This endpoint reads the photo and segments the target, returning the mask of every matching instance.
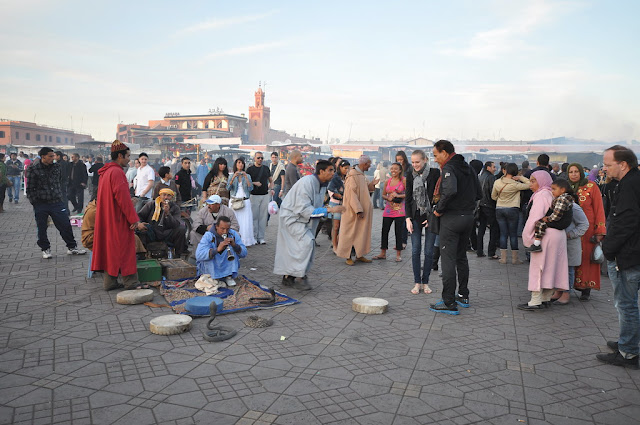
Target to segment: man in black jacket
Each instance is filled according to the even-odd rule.
[[[492,189],[496,179],[495,176],[496,168],[494,162],[487,161],[482,172],[479,177],[479,182],[482,194],[479,204],[478,214],[477,257],[485,257],[483,250],[484,244],[484,237],[487,226],[489,226],[490,232],[490,236],[487,253],[490,259],[498,259],[496,252],[499,236],[499,229],[496,219],[496,202],[491,198]]]
[[[68,197],[75,209],[71,212],[81,213],[84,206],[84,191],[87,186],[88,176],[86,165],[81,161],[79,154],[75,153],[71,156],[72,161],[69,179],[69,188]]]
[[[638,306],[638,294],[640,287],[640,177],[637,158],[633,151],[620,145],[615,145],[604,152],[604,169],[609,177],[619,182],[614,190],[612,202],[607,222],[607,234],[603,242],[603,251],[607,260],[608,272],[614,291],[614,302],[618,312],[620,329],[618,341],[608,341],[607,345],[614,353],[595,355],[599,360],[609,364],[637,369],[639,365],[640,325],[640,314]]]
[[[455,315],[459,314],[457,306],[469,307],[469,291],[467,286],[469,277],[469,267],[466,255],[466,244],[473,224],[476,201],[481,198],[481,193],[477,175],[464,159],[462,155],[456,154],[452,142],[441,140],[434,144],[433,153],[435,158],[442,168],[442,174],[436,186],[434,193],[434,213],[439,219],[439,242],[441,255],[443,288],[441,301],[431,305],[431,311]],[[456,273],[457,271],[458,291],[456,295]]]
[[[54,162],[55,155],[51,148],[43,147],[39,152],[40,160],[33,161],[26,171],[26,176],[28,183],[26,191],[27,198],[33,206],[38,232],[37,244],[41,248],[43,259],[51,259],[50,241],[47,236],[48,220],[49,216],[68,247],[67,254],[72,255],[81,255],[87,252],[82,249],[78,249],[73,233],[68,216],[67,206],[62,203],[61,172],[61,166]]]
[[[68,161],[64,160],[62,151],[55,151],[55,162],[60,164],[61,176],[61,191],[62,201],[64,205],[67,210],[68,215],[70,215],[70,211],[68,208],[68,196],[69,178],[71,170],[71,165]]]
[[[411,155],[412,168],[406,178],[406,195],[405,199],[406,227],[411,236],[412,250],[412,262],[414,278],[414,287],[411,292],[416,295],[422,290],[426,293],[432,293],[428,285],[432,264],[436,234],[430,231],[428,227],[428,216],[431,211],[431,205],[436,184],[440,176],[440,170],[436,168],[429,168],[425,152],[421,150],[415,150]],[[424,251],[424,261],[421,265],[422,243],[422,234],[425,228]]]

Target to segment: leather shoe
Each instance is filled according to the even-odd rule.
[[[614,351],[619,351],[619,346],[617,341],[607,341],[606,346],[607,344],[607,347]]]
[[[354,261],[350,258],[346,260],[346,264],[350,266],[353,266],[354,265]]]
[[[531,306],[526,303],[522,304],[517,305],[517,308],[521,310],[528,311],[537,311],[545,309],[545,308],[542,304],[538,305]]]
[[[357,261],[365,263],[372,263],[372,260],[368,259],[367,258],[363,256],[364,257],[359,257],[355,260]]]

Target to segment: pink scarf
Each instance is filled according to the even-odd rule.
[[[553,181],[551,176],[548,172],[543,170],[540,170],[532,173],[531,177],[534,177],[537,181],[539,186],[538,191],[534,192],[529,202],[531,204],[534,200],[545,192],[551,193],[551,185]]]

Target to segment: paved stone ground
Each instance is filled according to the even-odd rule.
[[[471,306],[456,317],[434,314],[426,308],[442,287],[436,272],[432,273],[433,295],[411,295],[412,279],[409,251],[402,262],[386,261],[349,267],[333,255],[326,237],[322,235],[312,275],[313,292],[285,291],[301,300],[300,304],[258,313],[275,321],[274,326],[264,329],[244,328],[242,322],[248,312],[220,317],[217,322],[240,329],[237,336],[223,343],[207,343],[201,336],[207,320],[197,318],[190,333],[167,337],[149,333],[149,320],[170,311],[142,306],[123,306],[115,303],[116,292],[103,292],[100,279],[86,279],[88,257],[68,257],[60,236],[50,227],[54,259],[43,260],[35,242],[35,225],[30,206],[24,202],[0,216],[0,323],[0,423],[31,424],[152,424],[408,424],[640,424],[640,372],[604,365],[595,360],[595,353],[606,352],[606,339],[616,339],[618,327],[609,280],[586,304],[572,298],[571,305],[542,312],[521,312],[514,307],[527,299],[526,266],[503,265],[471,255]],[[271,287],[279,281],[271,272],[277,227],[273,221],[267,232],[268,246],[251,247],[242,269],[251,277]],[[351,312],[351,299],[358,296],[382,297],[391,301],[388,313],[376,317]],[[374,246],[379,246],[380,210],[374,218]],[[165,301],[157,294],[154,302]]]

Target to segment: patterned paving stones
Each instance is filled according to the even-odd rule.
[[[54,228],[49,229],[54,259],[43,260],[35,242],[35,224],[28,204],[9,205],[0,222],[0,424],[237,424],[258,425],[281,424],[457,424],[640,424],[640,373],[600,364],[593,355],[607,351],[606,341],[617,337],[617,316],[608,279],[603,277],[603,290],[593,294],[590,303],[579,303],[574,296],[570,306],[537,313],[519,312],[514,305],[527,300],[527,266],[501,265],[469,253],[471,268],[471,306],[456,317],[434,315],[426,306],[437,299],[442,282],[435,271],[431,275],[433,294],[411,295],[412,277],[409,251],[402,263],[383,261],[349,267],[332,254],[327,236],[320,235],[311,280],[315,290],[302,293],[288,288],[285,292],[301,300],[301,304],[258,312],[276,322],[268,329],[245,328],[242,322],[250,313],[239,313],[215,319],[240,331],[232,340],[210,344],[201,338],[207,320],[196,319],[190,332],[168,337],[149,334],[149,320],[168,313],[167,309],[116,304],[116,292],[103,292],[99,276],[86,279],[88,257],[70,257]],[[267,245],[251,247],[241,271],[266,285],[278,288],[279,279],[271,273],[277,221],[272,220],[267,233]],[[377,317],[351,312],[351,299],[360,296],[382,297],[390,301],[389,312]],[[375,210],[373,248],[378,246],[382,212]],[[154,302],[165,303],[156,291]]]

